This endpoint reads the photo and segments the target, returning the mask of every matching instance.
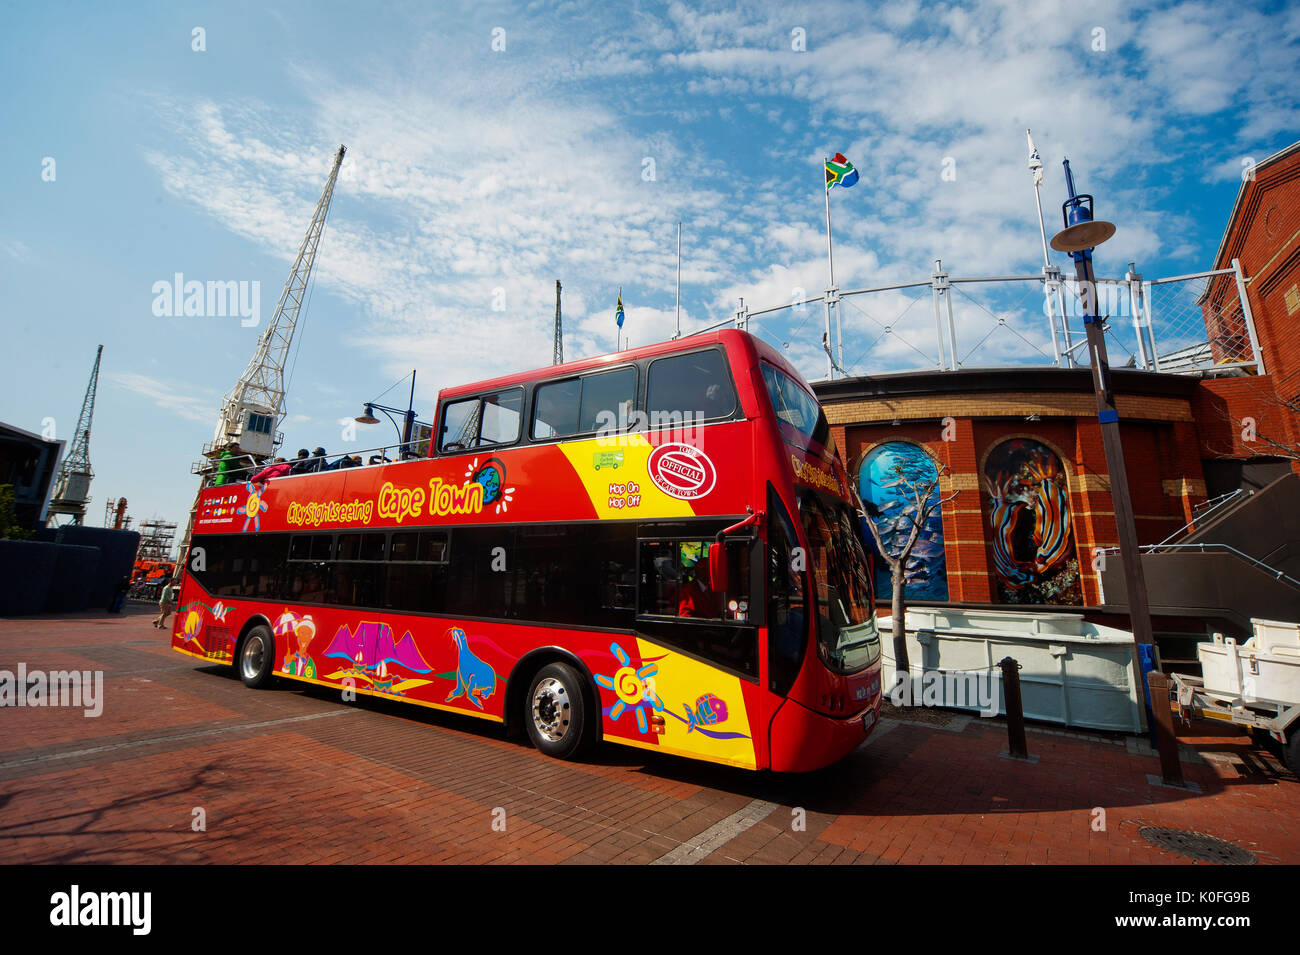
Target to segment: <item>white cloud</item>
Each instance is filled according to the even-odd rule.
[[[210,424],[215,421],[219,402],[212,398],[201,397],[188,394],[179,386],[161,379],[133,372],[123,372],[108,376],[112,384],[152,402],[155,406],[171,412],[187,420]]]
[[[613,348],[613,294],[623,284],[634,342],[671,335],[676,220],[685,224],[683,277],[691,327],[726,319],[742,296],[752,309],[788,301],[798,287],[816,296],[827,284],[819,157],[839,148],[860,167],[862,183],[834,194],[836,277],[841,289],[927,279],[936,258],[956,275],[1036,273],[1042,266],[1023,130],[1030,125],[1047,164],[1043,201],[1050,231],[1064,193],[1059,157],[1069,154],[1084,190],[1098,194],[1099,214],[1121,226],[1098,269],[1119,273],[1125,264],[1185,251],[1187,219],[1154,207],[1180,158],[1204,179],[1227,179],[1232,157],[1188,149],[1196,124],[1239,101],[1283,117],[1299,18],[1240,11],[1227,21],[1210,5],[1022,4],[1002,0],[967,7],[909,2],[864,18],[854,4],[749,6],[701,11],[674,2],[660,15],[567,5],[553,12],[534,6],[511,21],[512,53],[487,59],[486,44],[442,54],[434,86],[409,81],[399,52],[391,69],[373,68],[359,78],[297,63],[290,72],[312,111],[293,119],[255,101],[159,102],[182,147],[146,154],[166,188],[287,264],[297,247],[338,138],[350,146],[317,267],[317,279],[364,317],[347,346],[369,352],[395,371],[414,362],[444,385],[547,361],[556,276],[565,283],[566,355]],[[821,359],[817,321],[780,329],[772,318],[760,327],[796,351],[814,374]],[[1008,311],[1007,326],[1042,347],[1041,315]],[[1266,24],[1278,39],[1255,58],[1272,73],[1238,68]],[[885,340],[871,354],[897,363],[916,358],[902,341]],[[846,354],[872,341],[845,313]],[[1280,121],[1243,117],[1240,128],[1264,138]],[[807,53],[789,49],[794,26],[807,29]],[[1093,50],[1098,28],[1105,31],[1106,49]],[[747,138],[726,143],[733,127]]]

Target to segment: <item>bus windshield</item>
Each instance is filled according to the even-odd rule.
[[[778,419],[796,429],[801,435],[829,448],[829,425],[818,402],[788,375],[764,361],[761,365],[761,373],[765,387]]]
[[[880,643],[874,615],[874,607],[867,559],[855,530],[855,517],[848,506],[805,488],[798,493],[799,515],[810,551],[809,556],[816,586],[819,654],[827,666],[839,673],[856,672],[876,662],[880,654]]]

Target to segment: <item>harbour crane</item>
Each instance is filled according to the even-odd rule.
[[[553,357],[553,364],[558,365],[564,363],[563,354],[563,342],[561,308],[561,283],[557,278],[556,283],[556,300]]]
[[[226,453],[247,455],[260,462],[272,455],[284,438],[277,428],[284,415],[284,367],[310,277],[335,185],[347,147],[341,145],[336,153],[331,171],[278,302],[272,320],[259,338],[256,350],[243,374],[224,399],[213,439],[204,449],[205,458],[219,458]]]
[[[55,490],[47,511],[47,525],[59,526],[55,516],[64,517],[63,526],[84,524],[86,507],[90,499],[88,492],[93,473],[89,458],[89,444],[101,357],[103,348],[102,343],[98,348],[70,450],[63,462],[56,477]]]
[[[202,475],[199,496],[212,475],[224,481],[228,463],[234,461],[257,466],[268,460],[284,439],[278,427],[284,416],[284,368],[305,296],[346,147],[339,145],[332,167],[270,322],[259,338],[255,351],[247,367],[223,402],[212,441],[204,445],[203,456],[207,460],[196,462],[191,471]],[[196,495],[179,553],[187,554],[199,501]]]

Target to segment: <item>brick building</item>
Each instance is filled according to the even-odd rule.
[[[1191,567],[1192,545],[1143,557],[1157,632],[1202,637],[1205,627],[1232,632],[1249,630],[1249,617],[1288,613],[1300,621],[1300,587],[1256,596],[1267,580],[1237,580],[1264,565],[1300,580],[1300,535],[1293,515],[1275,516],[1300,500],[1300,196],[1299,142],[1256,165],[1238,195],[1213,268],[1228,270],[1239,260],[1249,313],[1243,319],[1235,274],[1213,276],[1200,300],[1216,367],[1192,372],[1111,369],[1140,544],[1206,539],[1211,523],[1220,530]],[[940,472],[941,513],[923,530],[919,557],[909,565],[908,600],[1075,610],[1103,619],[1125,609],[1116,555],[1096,556],[1118,540],[1090,372],[1087,368],[1016,367],[886,374],[822,382],[815,386],[843,454],[886,538],[907,528],[899,482]],[[1176,593],[1166,587],[1185,579],[1201,593]],[[1234,320],[1240,335],[1217,327]],[[1241,493],[1219,505],[1217,498],[1241,489]]]

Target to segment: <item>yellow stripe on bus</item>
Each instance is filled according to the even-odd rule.
[[[688,757],[717,764],[737,767],[749,770],[756,769],[756,763],[752,760],[747,761],[711,755],[693,750],[678,749],[660,744],[653,744],[627,738],[603,734],[604,741],[669,755]]]
[[[674,498],[660,490],[649,478],[647,463],[653,449],[643,434],[632,434],[569,443],[561,442],[559,446],[582,483],[599,518],[647,519],[694,516],[694,510],[688,501]]]

